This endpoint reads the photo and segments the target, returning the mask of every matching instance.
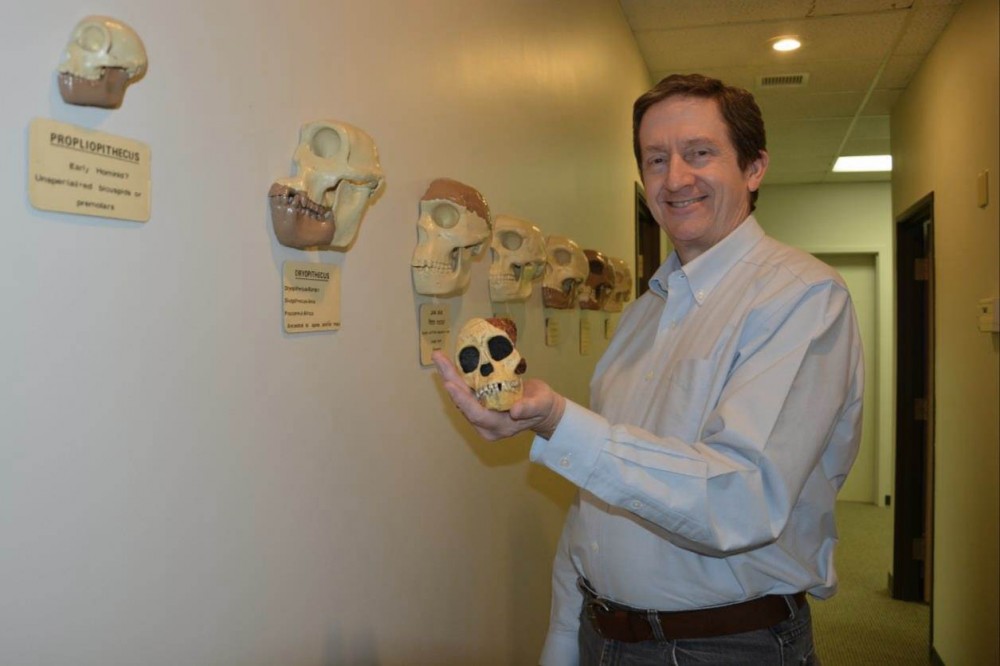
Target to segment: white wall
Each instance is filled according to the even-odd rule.
[[[8,57],[6,98],[0,109],[0,195],[9,207],[3,218],[0,354],[0,664],[525,664],[535,660],[547,622],[549,565],[571,488],[526,462],[529,439],[486,445],[460,424],[430,371],[418,366],[416,307],[409,274],[418,200],[433,177],[450,176],[481,189],[494,211],[531,219],[544,230],[631,260],[634,168],[630,143],[630,106],[649,78],[614,0],[504,0],[225,2],[108,0],[85,8],[69,0],[45,0],[0,8],[0,37]],[[366,217],[356,244],[348,253],[301,252],[277,245],[270,228],[265,194],[272,180],[288,173],[300,123],[326,117],[353,122],[375,137],[388,187]],[[25,195],[27,127],[33,117],[47,117],[147,142],[153,153],[153,215],[145,225],[32,210]],[[137,28],[150,56],[149,72],[115,112],[66,106],[57,93],[53,73],[69,32],[85,12],[110,14]],[[331,262],[342,267],[342,331],[295,337],[282,334],[280,269],[284,260]],[[603,343],[597,335],[591,357],[580,358],[571,326],[558,350],[543,347],[541,298],[515,310],[530,371],[580,401]],[[450,300],[454,322],[489,313],[485,263],[478,264],[466,298]]]
[[[876,259],[877,319],[876,336],[877,354],[866,353],[866,361],[870,363],[876,357],[875,386],[867,387],[866,391],[877,390],[878,400],[877,414],[864,416],[876,419],[877,445],[876,463],[877,469],[876,497],[880,502],[893,492],[894,475],[893,460],[894,425],[894,308],[893,291],[894,277],[892,239],[891,189],[889,183],[869,182],[816,185],[780,185],[763,187],[757,205],[756,217],[767,232],[779,240],[813,253],[855,253],[874,254]]]
[[[1000,196],[997,184],[1000,177],[1000,16],[996,0],[965,0],[893,109],[891,126],[894,169],[892,207],[897,217],[930,192],[934,192],[934,328],[935,348],[934,459],[933,647],[947,665],[1000,663],[1000,573],[1000,400],[1000,336],[977,330],[978,300],[1000,294]],[[989,206],[977,206],[977,174],[989,170]]]

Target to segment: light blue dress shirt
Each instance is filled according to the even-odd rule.
[[[578,663],[577,636],[582,599],[575,582],[581,574],[601,596],[641,609],[678,610],[730,604],[765,595],[806,591],[823,599],[835,593],[837,580],[833,565],[835,499],[858,452],[862,413],[863,365],[861,342],[851,301],[841,276],[814,257],[767,237],[752,215],[723,240],[683,267],[673,253],[650,280],[650,290],[627,309],[591,381],[591,411],[571,402],[551,439],[535,438],[530,457],[578,485],[579,495],[569,512],[554,563],[552,614],[542,664],[560,666]]]

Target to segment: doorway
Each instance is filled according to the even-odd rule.
[[[862,342],[865,364],[862,435],[859,453],[843,487],[838,494],[838,501],[852,501],[878,505],[878,419],[880,399],[877,380],[878,356],[878,328],[877,253],[818,253],[814,255],[835,269],[844,278],[854,306]]]
[[[931,603],[933,538],[934,412],[934,350],[933,309],[934,303],[933,194],[929,194],[897,218],[895,228],[896,265],[896,392],[895,491],[893,569],[891,590],[893,598]]]
[[[641,296],[648,288],[648,282],[659,266],[661,261],[661,231],[646,203],[644,190],[640,184],[636,181],[634,190],[635,204],[635,235],[636,297]]]

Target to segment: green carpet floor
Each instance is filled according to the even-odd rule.
[[[839,592],[826,602],[810,599],[817,650],[824,666],[927,665],[931,663],[929,656],[929,607],[925,604],[893,600],[889,594],[887,575],[892,565],[892,509],[857,502],[839,502],[836,511],[840,540],[835,553],[835,563],[840,581]]]

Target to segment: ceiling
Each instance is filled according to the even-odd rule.
[[[833,174],[830,169],[839,155],[889,154],[889,115],[892,107],[947,24],[961,0],[619,0],[654,82],[671,73],[702,73],[753,92],[765,118],[770,163],[767,178],[769,184],[889,180],[890,174]],[[773,38],[785,35],[797,35],[803,45],[797,52],[779,53],[769,47]],[[760,77],[807,74],[803,85],[761,87]]]

